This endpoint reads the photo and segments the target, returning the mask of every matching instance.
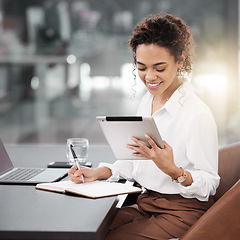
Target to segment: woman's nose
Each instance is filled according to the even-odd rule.
[[[149,81],[154,80],[156,79],[156,75],[153,70],[148,70],[146,71],[145,80]]]

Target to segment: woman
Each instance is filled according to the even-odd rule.
[[[135,138],[132,140],[139,146],[128,145],[127,147],[133,150],[133,156],[146,157],[152,160],[117,161],[112,165],[107,165],[94,169],[84,169],[78,170],[75,166],[68,172],[72,182],[81,183],[81,173],[84,177],[86,182],[98,179],[107,179],[115,181],[121,178],[137,181],[146,191],[138,197],[137,205],[121,208],[110,228],[106,239],[168,239],[182,236],[213,203],[211,196],[215,194],[219,181],[219,177],[217,173],[218,165],[218,148],[216,124],[209,109],[193,92],[186,76],[191,73],[193,41],[190,30],[180,18],[166,14],[149,15],[150,16],[137,25],[129,42],[134,54],[134,63],[138,70],[138,74],[148,91],[143,97],[138,110],[138,115],[153,116],[166,146],[162,149],[157,146],[150,136],[145,136],[151,147],[146,146]]]

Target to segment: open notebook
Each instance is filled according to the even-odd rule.
[[[44,183],[38,184],[36,185],[36,189],[44,190],[62,193],[67,193],[67,192],[91,198],[98,198],[117,195],[133,193],[142,192],[141,188],[137,187],[127,184],[115,182],[101,181],[96,181],[87,183],[77,184],[74,183],[70,181],[60,181],[62,182],[50,183]]]

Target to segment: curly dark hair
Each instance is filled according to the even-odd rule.
[[[172,56],[174,56],[176,62],[181,62],[182,60],[183,65],[179,72],[182,74],[187,73],[191,73],[193,60],[194,43],[191,30],[185,23],[182,19],[172,15],[163,13],[158,13],[160,14],[150,15],[137,25],[134,30],[132,36],[129,41],[129,45],[133,52],[134,64],[136,64],[136,50],[138,45],[145,44],[155,44],[159,46],[167,48]],[[182,59],[182,55],[183,51],[185,54],[185,59]]]

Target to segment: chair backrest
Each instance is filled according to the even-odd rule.
[[[224,195],[240,178],[240,142],[236,142],[238,143],[231,144],[226,146],[219,149],[219,167],[218,165],[219,174],[221,178],[219,187],[218,187],[216,195],[213,197],[215,202],[216,201]]]

